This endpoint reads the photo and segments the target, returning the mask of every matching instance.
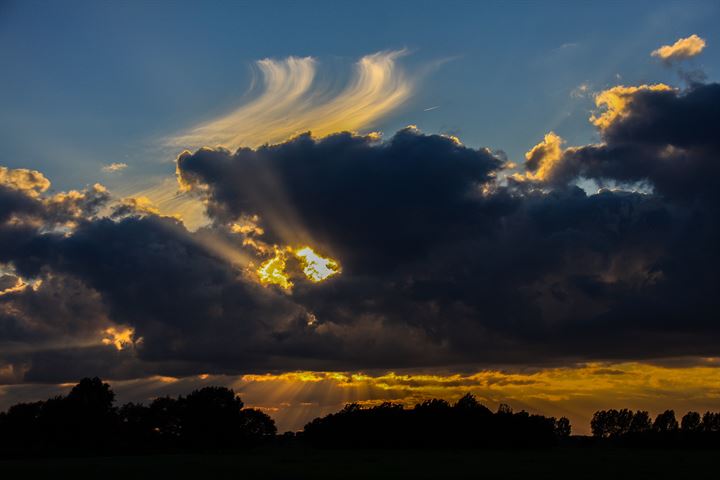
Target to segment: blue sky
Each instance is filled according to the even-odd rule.
[[[0,62],[4,67],[0,82],[0,164],[35,168],[47,174],[56,189],[76,188],[98,181],[110,186],[139,184],[173,171],[172,160],[181,147],[166,147],[161,139],[240,106],[250,85],[253,62],[263,58],[282,59],[290,55],[314,57],[331,74],[341,77],[361,56],[384,50],[408,49],[400,64],[410,72],[425,71],[408,101],[371,125],[387,134],[411,123],[430,133],[449,133],[459,136],[465,144],[505,150],[515,162],[549,130],[555,130],[572,145],[591,141],[596,132],[586,120],[593,105],[590,97],[572,97],[572,90],[584,83],[594,92],[620,83],[630,85],[652,82],[681,83],[677,75],[648,54],[654,49],[695,32],[705,39],[711,49],[720,42],[717,26],[720,8],[716,2],[535,2],[359,2],[212,2],[205,4],[186,2],[71,2],[65,3],[3,2],[0,7]],[[718,77],[718,55],[704,54],[689,63],[702,68],[711,80]],[[100,166],[114,162],[128,163],[129,167],[121,176],[103,173]]]

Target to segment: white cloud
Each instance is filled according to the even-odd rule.
[[[103,166],[102,169],[105,172],[116,172],[121,171],[127,168],[129,166],[128,165],[124,163],[115,162],[108,165]]]

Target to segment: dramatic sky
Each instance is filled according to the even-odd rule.
[[[111,382],[121,401],[145,401],[214,383],[234,387],[248,405],[267,410],[285,431],[352,401],[370,405],[389,400],[411,404],[431,396],[455,400],[469,391],[493,409],[502,401],[518,409],[571,417],[576,432],[583,433],[594,409],[620,407],[678,411],[716,409],[720,400],[720,70],[720,6],[717,2],[537,3],[403,2],[389,3],[101,2],[0,2],[0,407],[62,393],[81,377],[97,375]]]

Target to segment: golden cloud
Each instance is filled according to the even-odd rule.
[[[173,178],[167,178],[154,185],[141,189],[130,187],[117,189],[119,193],[126,198],[143,198],[156,209],[160,215],[173,217],[181,220],[188,229],[195,230],[208,224],[203,202],[189,192],[184,192],[179,189],[177,181]]]
[[[51,186],[51,182],[39,171],[22,168],[18,169],[12,169],[0,166],[0,185],[10,188],[22,191],[32,196],[37,196],[41,193],[46,191]]]
[[[195,127],[171,139],[170,144],[186,147],[217,146],[235,149],[241,146],[256,147],[266,143],[278,143],[304,132],[312,131],[314,135],[323,136],[342,131],[356,131],[366,127],[397,108],[409,98],[413,89],[412,83],[397,66],[397,60],[405,51],[387,51],[365,56],[356,63],[353,77],[345,88],[336,93],[321,88],[315,80],[317,61],[310,57],[290,57],[283,60],[264,59],[256,63],[262,77],[263,91],[258,97],[228,114]]]
[[[161,215],[159,208],[146,196],[138,196],[136,197],[129,197],[123,198],[120,202],[121,206],[126,207],[135,212],[142,214]]]
[[[530,171],[525,174],[525,179],[546,181],[555,167],[561,160],[563,155],[563,146],[564,140],[552,131],[545,135],[544,139],[525,154],[526,164]]]
[[[134,329],[130,327],[122,328],[110,327],[102,331],[103,337],[101,341],[105,345],[113,345],[117,350],[121,350],[135,344],[136,340],[134,338]]]
[[[676,60],[680,60],[690,58],[700,54],[706,45],[705,40],[695,34],[693,34],[686,38],[681,38],[671,45],[665,45],[651,52],[651,56],[658,57],[663,60],[668,62]]]
[[[669,91],[673,88],[665,84],[659,83],[660,84],[633,86],[628,87],[620,85],[598,93],[595,97],[595,101],[596,107],[601,110],[597,115],[592,115],[589,120],[601,130],[605,130],[615,122],[627,115],[635,94],[642,91]]]

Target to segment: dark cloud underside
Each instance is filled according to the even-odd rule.
[[[532,363],[718,355],[719,209],[718,185],[720,84],[708,84],[685,91],[637,91],[626,112],[602,130],[602,144],[563,149],[549,174],[541,180],[500,182],[497,178],[504,167],[503,156],[486,149],[469,149],[453,139],[405,128],[386,141],[344,133],[317,140],[307,134],[277,145],[241,150],[205,149],[182,154],[176,163],[180,182],[206,202],[212,226],[191,233],[176,219],[130,210],[109,218],[96,214],[109,199],[98,187],[53,201],[36,189],[0,185],[0,262],[12,267],[0,286],[0,363],[14,366],[5,381],[67,381],[88,373],[124,378],[154,374],[173,375],[314,369],[320,370]],[[342,263],[342,273],[322,283],[298,280],[292,291],[262,286],[246,273],[250,261],[257,265],[268,257],[247,241],[251,235],[233,233],[233,223],[253,217],[264,233],[251,237],[268,245],[312,246]],[[133,328],[138,343],[122,351],[99,343],[98,333],[111,326]],[[652,194],[607,189],[591,196],[573,184],[581,177],[603,184],[650,184]],[[245,263],[231,261],[212,245],[228,245]],[[12,291],[19,279],[42,281]]]

